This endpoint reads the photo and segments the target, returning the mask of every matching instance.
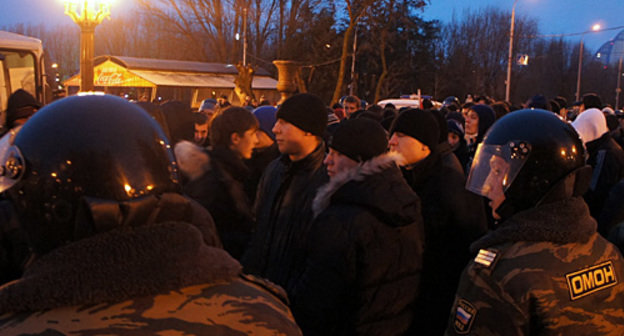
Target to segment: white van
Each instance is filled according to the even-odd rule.
[[[43,58],[43,49],[41,40],[34,38],[14,33],[4,31],[0,31],[0,105],[1,113],[0,120],[4,123],[8,97],[13,92],[19,89],[23,89],[33,95],[40,103],[46,103],[46,85],[44,77],[45,70]]]

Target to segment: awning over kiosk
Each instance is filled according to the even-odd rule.
[[[237,71],[235,66],[227,64],[138,58],[134,57],[108,56],[99,56],[94,59],[94,86],[107,90],[107,88],[153,88],[151,96],[155,99],[156,88],[166,88],[195,89],[191,97],[193,107],[198,101],[209,97],[203,97],[205,92],[232,92],[235,87],[234,81]],[[276,87],[278,82],[264,69],[257,69],[252,84],[252,90],[261,92],[262,95],[277,95]],[[77,89],[80,85],[80,73],[63,82],[67,88],[73,87]]]

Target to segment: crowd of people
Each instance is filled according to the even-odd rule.
[[[5,134],[0,141],[0,335],[97,334],[133,335],[164,334],[207,335],[624,335],[624,207],[620,205],[624,189],[624,119],[592,93],[569,109],[566,99],[536,96],[520,107],[484,97],[448,98],[440,105],[425,99],[418,108],[370,105],[351,95],[331,107],[309,92],[293,95],[278,106],[237,107],[224,100],[205,99],[196,112],[183,102],[133,103],[109,95],[84,95],[65,98],[44,107],[22,90],[10,97]]]

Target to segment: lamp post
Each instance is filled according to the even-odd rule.
[[[94,87],[93,61],[94,53],[94,32],[97,25],[101,23],[103,19],[110,16],[110,3],[106,0],[65,0],[65,14],[69,16],[81,29],[80,47],[80,63],[81,83],[80,91],[93,91]]]
[[[584,49],[584,45],[583,40],[586,32],[582,34],[580,43],[579,54],[578,70],[577,75],[577,83],[576,94],[575,98],[578,102],[580,99],[581,86],[582,66],[583,55]],[[599,24],[595,24],[591,27],[593,28],[590,30],[595,32],[600,30],[601,26]]]
[[[515,8],[517,4],[518,0],[515,0],[512,9],[510,30],[509,49],[507,69],[506,87],[505,100],[509,102],[510,100],[510,95],[511,75],[511,71],[513,56],[513,42],[514,38],[515,18]]]
[[[623,56],[620,56],[617,75],[617,80],[616,97],[615,110],[619,110],[619,105],[621,89],[622,66],[623,60]]]

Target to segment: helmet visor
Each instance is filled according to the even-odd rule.
[[[21,128],[21,126],[12,129],[3,136],[0,140],[0,192],[3,192],[9,189],[19,181],[21,180],[25,170],[25,161],[19,149],[13,144],[15,136],[16,136]]]
[[[481,143],[478,147],[475,155],[467,181],[466,188],[470,191],[493,200],[502,196],[511,185],[526,161],[530,149],[528,145],[524,143],[518,144],[512,142],[506,145],[489,145]]]

